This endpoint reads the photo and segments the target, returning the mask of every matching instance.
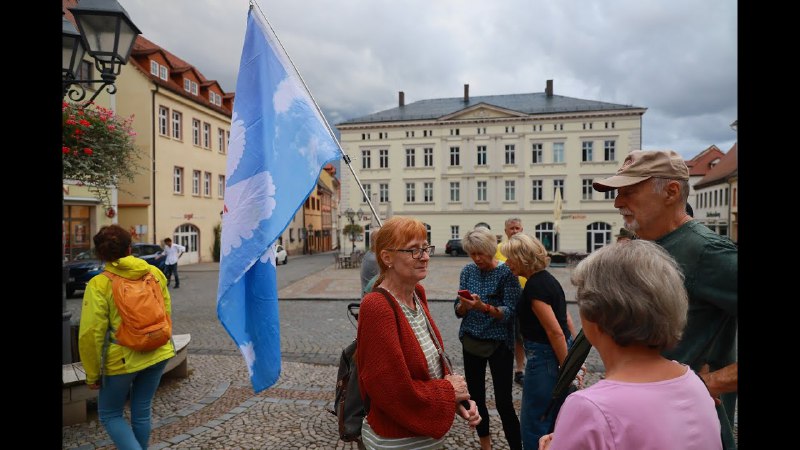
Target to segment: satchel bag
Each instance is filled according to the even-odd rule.
[[[501,344],[501,341],[490,339],[480,339],[473,337],[467,333],[465,333],[462,340],[462,344],[465,351],[473,355],[484,358],[487,358],[491,356]]]

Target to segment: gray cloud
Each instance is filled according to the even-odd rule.
[[[569,2],[517,0],[491,2],[467,0],[301,0],[289,2],[261,0],[259,4],[331,124],[396,106],[398,91],[404,91],[407,104],[421,99],[462,96],[464,83],[470,83],[470,95],[492,95],[543,91],[546,79],[553,79],[557,95],[647,107],[643,120],[643,148],[672,148],[688,159],[713,144],[727,152],[737,137],[728,125],[737,118],[737,4],[728,0],[675,0],[668,2],[645,0],[574,0]],[[145,37],[197,67],[207,78],[218,80],[226,91],[234,91],[249,2],[216,0],[119,0]]]

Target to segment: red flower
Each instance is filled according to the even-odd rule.
[[[64,154],[68,154],[70,152],[70,148],[65,146],[62,146],[62,153]]]
[[[82,119],[79,121],[80,125],[85,126],[90,126],[91,124],[90,122],[84,119]]]
[[[90,148],[84,148],[83,151],[85,154],[91,156],[93,154],[93,150]]]

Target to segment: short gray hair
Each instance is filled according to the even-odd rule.
[[[462,240],[462,247],[468,254],[475,253],[492,256],[496,253],[497,245],[497,241],[495,236],[488,228],[480,226],[482,227],[477,227],[467,232]]]
[[[663,178],[658,178],[652,177],[653,182],[652,185],[654,193],[659,193],[664,190],[669,182],[674,181],[678,182],[680,187],[681,195],[682,200],[684,205],[687,203],[690,189],[689,182],[688,180],[684,180]]]
[[[517,217],[512,217],[505,220],[504,224],[506,227],[510,225],[511,223],[516,222],[522,224],[522,222],[521,218]]]
[[[571,281],[577,288],[577,303],[582,316],[594,323],[620,346],[643,345],[662,350],[673,348],[679,341],[687,321],[688,297],[684,284],[684,277],[678,264],[663,248],[651,241],[640,239],[614,243],[598,249],[581,261],[571,274]]]

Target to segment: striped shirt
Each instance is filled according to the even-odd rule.
[[[414,332],[426,358],[431,379],[441,379],[443,375],[443,369],[437,348],[432,339],[426,323],[426,316],[423,309],[418,300],[415,292],[413,296],[415,303],[416,311],[397,301]],[[363,443],[366,449],[389,449],[396,450],[439,449],[443,447],[445,437],[438,439],[422,436],[399,438],[384,438],[377,434],[368,424],[367,417],[363,419],[361,435]]]

